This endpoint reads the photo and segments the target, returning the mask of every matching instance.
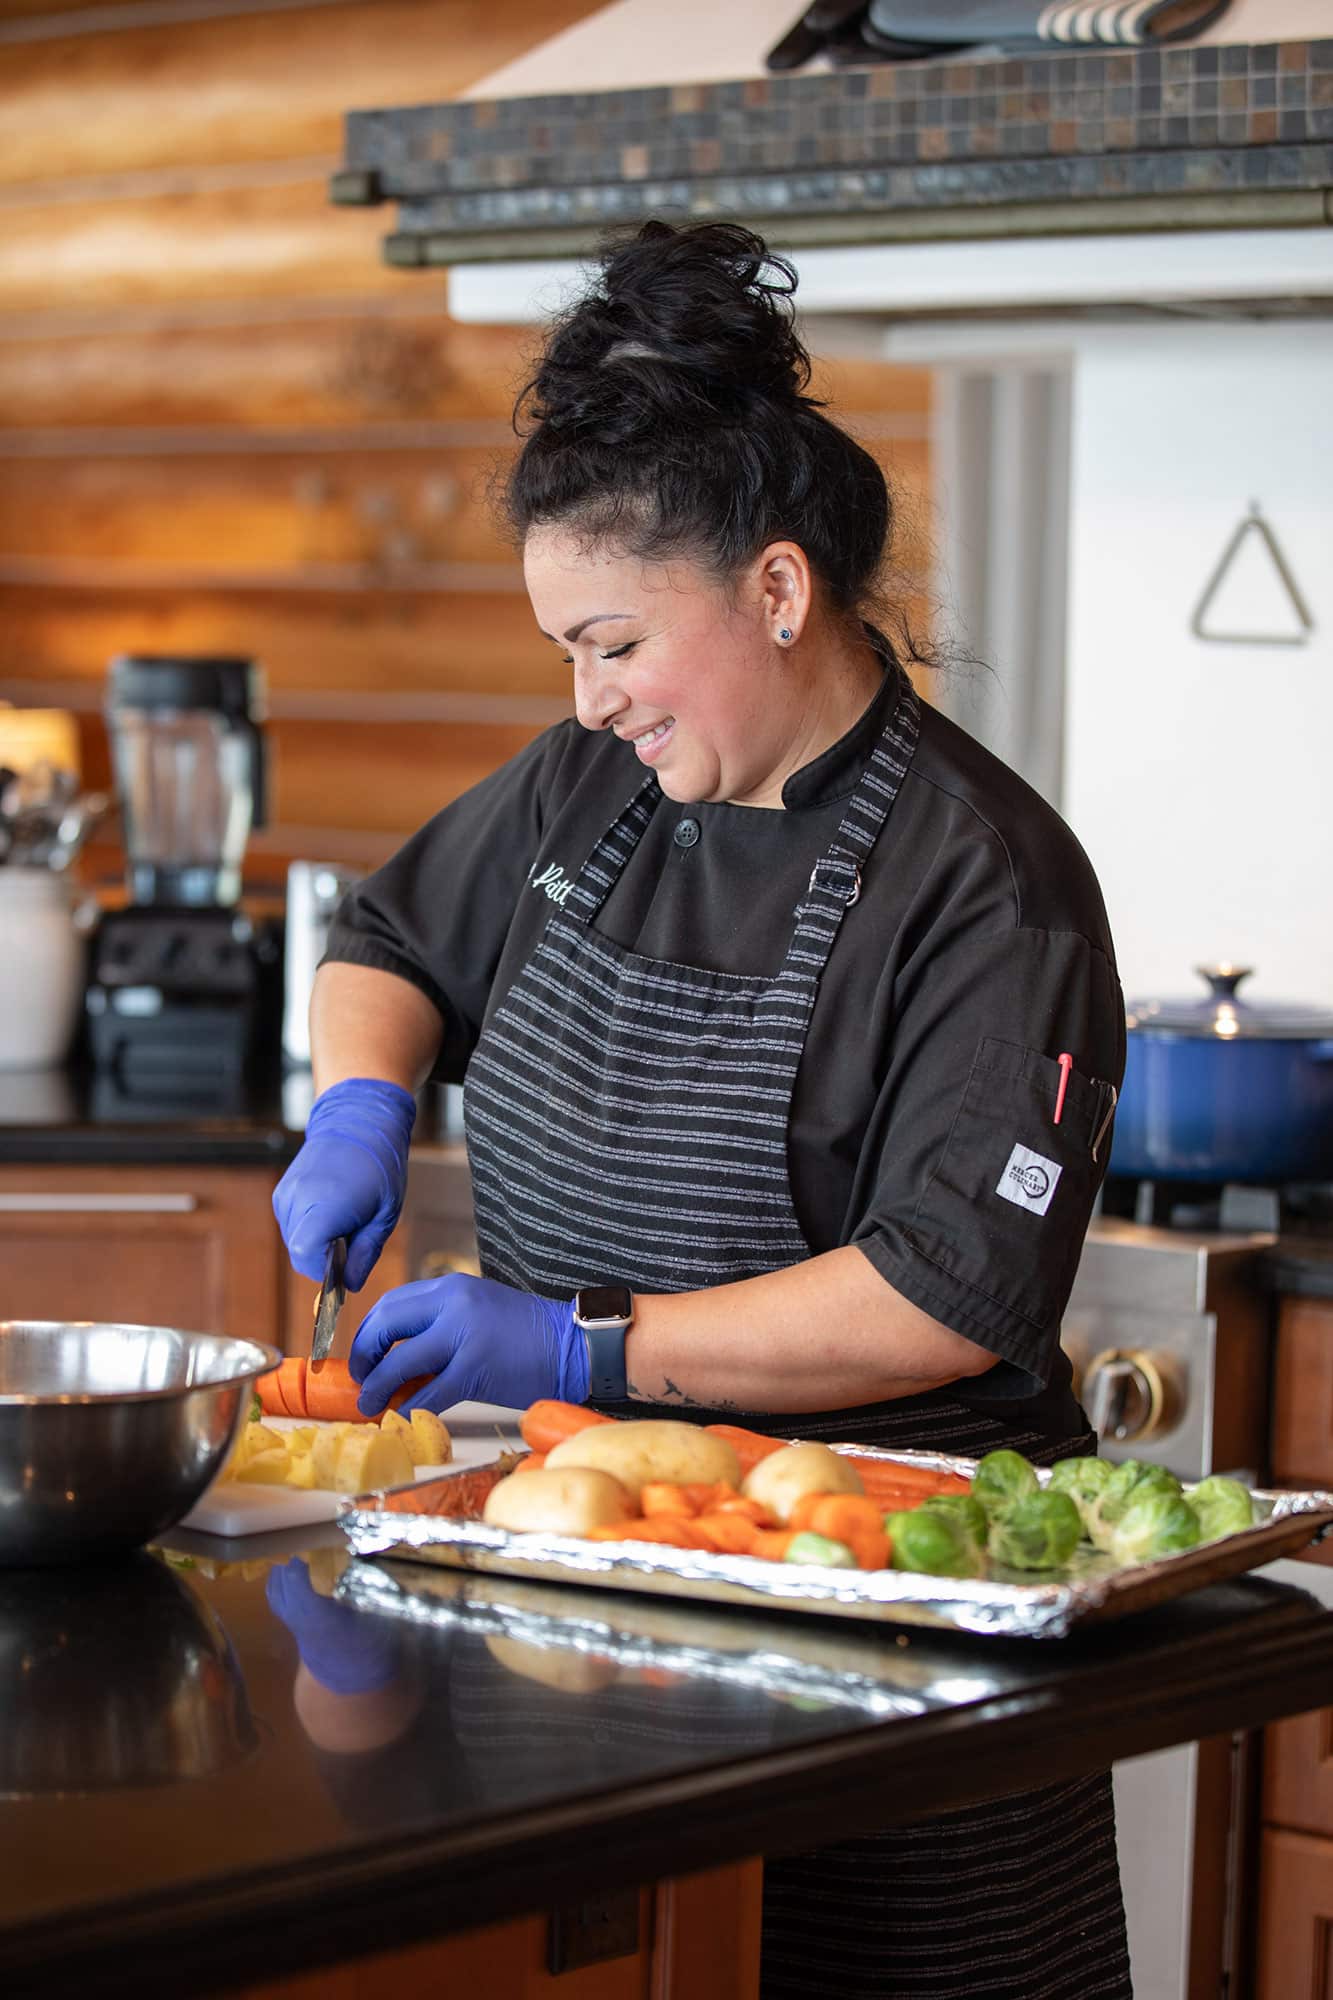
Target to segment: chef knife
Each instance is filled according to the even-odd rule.
[[[329,1356],[339,1313],[346,1295],[345,1276],[347,1245],[345,1237],[338,1236],[329,1244],[324,1276],[315,1304],[315,1321],[310,1360],[317,1367]]]

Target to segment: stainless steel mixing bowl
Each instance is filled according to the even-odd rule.
[[[13,1566],[82,1561],[139,1546],[183,1518],[220,1469],[248,1409],[253,1381],[281,1359],[275,1348],[253,1341],[168,1328],[106,1323],[0,1321],[0,1565]]]

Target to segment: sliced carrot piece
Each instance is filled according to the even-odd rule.
[[[757,1557],[777,1561],[784,1560],[791,1542],[794,1538],[794,1531],[786,1528],[767,1530],[758,1530],[749,1553]]]
[[[584,1406],[551,1399],[539,1399],[525,1410],[519,1422],[520,1435],[532,1449],[547,1452],[563,1439],[591,1426],[616,1421]]]
[[[774,1528],[777,1523],[771,1511],[759,1501],[737,1495],[716,1501],[709,1511],[714,1513],[731,1514],[747,1519],[760,1528]]]
[[[745,1554],[751,1553],[756,1539],[762,1532],[752,1519],[736,1513],[713,1512],[700,1515],[691,1525],[719,1552]]]
[[[279,1387],[279,1364],[275,1364],[273,1368],[257,1379],[255,1386],[263,1414],[268,1415],[287,1415],[285,1404],[282,1400]]]
[[[644,1484],[640,1492],[641,1515],[646,1518],[668,1515],[691,1519],[700,1511],[695,1489],[666,1481],[651,1481]]]
[[[877,1504],[863,1495],[831,1495],[822,1498],[812,1511],[809,1525],[813,1531],[844,1543],[851,1548],[861,1569],[875,1569],[887,1567],[890,1545]]]

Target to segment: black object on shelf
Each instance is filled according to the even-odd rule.
[[[985,49],[999,53],[1133,48],[1189,40],[1202,32],[1225,13],[1230,0],[1135,0],[1099,7],[1052,8],[1041,0],[863,0],[813,0],[765,59],[770,70],[792,70],[820,55],[835,63],[923,60]]]

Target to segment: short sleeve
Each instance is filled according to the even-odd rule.
[[[378,870],[347,893],[330,932],[324,960],[357,964],[392,973],[419,987],[439,1009],[446,1027],[435,1076],[459,1081],[478,1036],[495,973],[524,883],[540,840],[552,765],[558,758],[557,732],[548,732],[491,775],[439,812]]]
[[[996,1354],[1008,1366],[985,1378],[996,1395],[1028,1395],[1049,1381],[1062,1320],[1109,1149],[1110,1122],[1124,1064],[1124,1012],[1115,968],[1099,948],[1078,934],[1021,928],[960,945],[939,957],[894,1019],[884,1085],[878,1097],[863,1185],[868,1193],[851,1237],[887,1281],[922,1310]]]

